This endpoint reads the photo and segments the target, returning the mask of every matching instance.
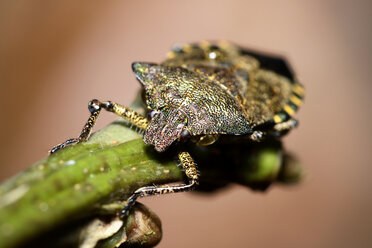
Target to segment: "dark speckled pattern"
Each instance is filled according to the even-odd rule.
[[[264,55],[244,50],[228,42],[222,41],[215,44],[207,42],[177,46],[168,54],[168,59],[160,64],[133,62],[133,70],[137,77],[144,87],[146,98],[146,104],[150,110],[160,111],[150,122],[145,134],[144,140],[146,144],[153,144],[158,151],[164,151],[171,143],[180,138],[182,131],[186,129],[193,136],[205,137],[205,135],[227,134],[232,135],[249,135],[262,126],[269,126],[289,120],[297,110],[302,101],[303,89],[295,80],[291,70],[283,59]],[[302,94],[294,94],[294,88],[302,88]],[[292,97],[297,97],[295,104],[291,101]]]

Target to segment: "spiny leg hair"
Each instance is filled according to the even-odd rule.
[[[170,185],[151,186],[143,187],[138,189],[127,199],[125,207],[122,211],[121,216],[123,219],[127,215],[134,204],[137,198],[141,197],[171,193],[182,192],[192,190],[198,183],[199,174],[197,170],[196,165],[190,154],[184,151],[178,154],[179,159],[186,175],[188,179],[188,184]]]
[[[148,124],[148,120],[144,117],[136,112],[127,108],[127,107],[121,105],[110,101],[100,102],[99,100],[93,99],[88,104],[88,108],[91,114],[83,128],[78,138],[70,139],[52,148],[50,151],[51,154],[68,146],[74,144],[83,142],[87,140],[96,121],[101,110],[101,109],[105,109],[107,111],[111,112],[128,120],[131,124],[135,126],[141,130],[145,130]]]

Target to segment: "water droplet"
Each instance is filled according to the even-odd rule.
[[[70,166],[75,164],[77,162],[74,160],[68,160],[65,164],[66,166]]]

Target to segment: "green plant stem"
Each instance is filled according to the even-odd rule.
[[[119,199],[126,199],[136,188],[154,183],[158,184],[182,180],[182,174],[177,165],[177,161],[167,160],[160,161],[154,158],[151,152],[147,152],[142,140],[128,128],[121,124],[116,123],[97,134],[89,143],[76,145],[59,151],[43,160],[1,185],[0,190],[0,247],[10,247],[37,234],[47,230],[56,224],[65,222],[72,216],[86,213],[97,204],[111,202]],[[130,138],[122,143],[121,138],[128,139]],[[115,145],[119,140],[121,144]],[[120,134],[114,135],[119,130]],[[116,139],[110,139],[111,135]]]
[[[0,185],[0,248],[6,248],[13,247],[66,222],[91,215],[104,205],[115,202],[125,200],[136,189],[146,185],[170,183],[183,180],[183,173],[177,165],[176,154],[171,152],[159,154],[144,145],[141,135],[135,132],[122,121],[116,121],[105,128],[95,133],[87,142],[68,147],[49,156]],[[200,165],[202,175],[200,189],[205,190],[203,179],[213,184],[224,186],[231,182],[237,182],[255,188],[259,185],[266,187],[275,180],[285,181],[289,177],[291,182],[298,181],[300,174],[299,165],[293,157],[283,162],[283,152],[280,145],[252,147],[238,144],[231,149],[215,146],[209,154],[204,148],[199,150],[191,149]],[[286,176],[278,178],[281,174]],[[290,161],[289,167],[286,161]]]

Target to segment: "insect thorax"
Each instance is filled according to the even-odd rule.
[[[214,46],[206,44],[188,45],[173,50],[166,61],[161,64],[141,63],[133,63],[133,69],[135,74],[144,87],[146,98],[146,104],[149,110],[156,110],[159,114],[151,120],[145,134],[145,143],[155,145],[156,150],[163,150],[174,141],[180,138],[182,132],[186,130],[193,136],[198,136],[197,143],[202,144],[209,144],[214,142],[220,134],[242,135],[251,134],[256,129],[263,125],[272,125],[288,120],[296,111],[301,102],[303,90],[299,84],[293,81],[290,71],[282,60],[258,54],[256,59],[253,52],[241,50],[234,45],[222,43],[218,46]],[[261,61],[266,68],[260,68]]]

